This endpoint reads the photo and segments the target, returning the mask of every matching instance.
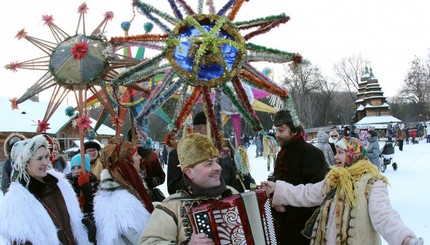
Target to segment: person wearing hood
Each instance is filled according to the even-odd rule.
[[[332,149],[333,153],[334,156],[336,153],[335,143],[337,142],[340,136],[338,131],[336,130],[332,130],[329,134],[329,143]]]
[[[290,205],[298,207],[303,207],[319,205],[320,207],[307,223],[306,228],[301,232],[311,239],[311,244],[325,244],[329,245],[342,244],[360,245],[365,244],[380,244],[380,234],[390,244],[415,245],[423,245],[423,240],[415,235],[413,231],[404,225],[398,213],[392,208],[388,195],[388,179],[380,173],[378,169],[368,160],[366,151],[358,139],[351,137],[350,139],[342,138],[336,143],[337,153],[335,157],[337,163],[326,176],[324,180],[314,184],[294,185],[283,181],[271,182],[267,181],[262,183],[268,195],[272,195],[272,206],[281,212],[285,211],[285,206]]]
[[[147,226],[149,218],[154,208],[149,196],[148,190],[145,187],[143,181],[137,172],[140,165],[140,157],[137,152],[137,148],[133,143],[123,140],[118,137],[113,137],[100,153],[100,160],[104,168],[101,173],[101,178],[98,191],[94,198],[94,217],[96,228],[96,240],[98,244],[105,245],[118,245],[137,244],[139,238],[141,234]]]
[[[334,155],[331,147],[329,143],[329,137],[324,131],[320,130],[319,130],[317,134],[317,142],[316,140],[315,146],[323,152],[326,163],[327,163],[331,166],[335,164]]]
[[[3,165],[1,183],[1,189],[4,195],[7,191],[9,187],[11,180],[10,178],[11,176],[13,165],[13,160],[11,157],[11,151],[14,144],[27,138],[23,135],[18,133],[11,133],[6,139],[4,143],[4,153],[6,157],[6,159]]]
[[[5,240],[9,244],[34,244],[55,245],[62,244],[66,245],[83,244],[91,244],[88,240],[88,234],[86,229],[82,222],[83,215],[79,207],[79,203],[69,182],[65,179],[63,174],[49,168],[50,164],[50,156],[48,143],[45,137],[41,135],[37,135],[30,139],[18,142],[13,147],[12,152],[16,152],[15,162],[13,166],[12,181],[9,190],[0,203],[0,240]]]
[[[380,159],[379,154],[380,156],[380,148],[378,140],[378,135],[376,131],[370,130],[372,131],[368,131],[368,136],[369,134],[368,140],[368,144],[367,149],[369,161],[370,160],[379,170],[381,166]]]

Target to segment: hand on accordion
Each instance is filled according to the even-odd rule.
[[[197,233],[199,234],[193,233],[190,240],[189,245],[207,244],[215,244],[213,240],[210,238],[204,233]]]
[[[271,196],[273,192],[274,194],[275,186],[275,182],[269,181],[265,181],[261,182],[261,185],[263,189],[265,189],[267,195],[270,196]]]

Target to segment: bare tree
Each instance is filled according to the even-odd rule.
[[[430,70],[419,57],[415,57],[411,64],[411,65],[406,76],[398,99],[403,102],[416,104],[419,108],[419,113],[424,115],[428,114],[428,107],[430,92]]]
[[[358,85],[361,80],[362,72],[364,68],[369,62],[363,59],[361,55],[354,55],[343,59],[339,62],[334,65],[335,74],[338,79],[343,82],[345,86],[351,97],[355,100],[355,95],[358,90]]]

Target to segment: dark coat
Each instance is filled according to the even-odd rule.
[[[11,179],[12,165],[12,161],[9,157],[8,159],[6,159],[3,166],[1,184],[1,189],[4,195],[7,191],[10,185]]]
[[[323,153],[317,148],[311,144],[306,142],[302,137],[290,141],[282,148],[277,157],[275,164],[274,177],[274,181],[278,180],[282,180],[295,185],[310,183],[316,183],[323,180],[328,170],[328,166],[325,161]],[[300,232],[304,227],[306,222],[311,216],[317,207],[306,208],[301,207],[285,206],[285,212],[277,212],[273,209],[273,213],[275,220],[275,225],[277,233],[278,244],[309,244],[310,240],[305,238]]]

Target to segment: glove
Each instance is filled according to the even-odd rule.
[[[88,183],[89,181],[89,179],[90,173],[86,173],[86,172],[81,170],[78,180],[78,184],[81,188],[85,183]]]
[[[424,243],[424,242],[423,238],[419,237],[420,238],[414,238],[410,240],[409,245],[423,245]]]

